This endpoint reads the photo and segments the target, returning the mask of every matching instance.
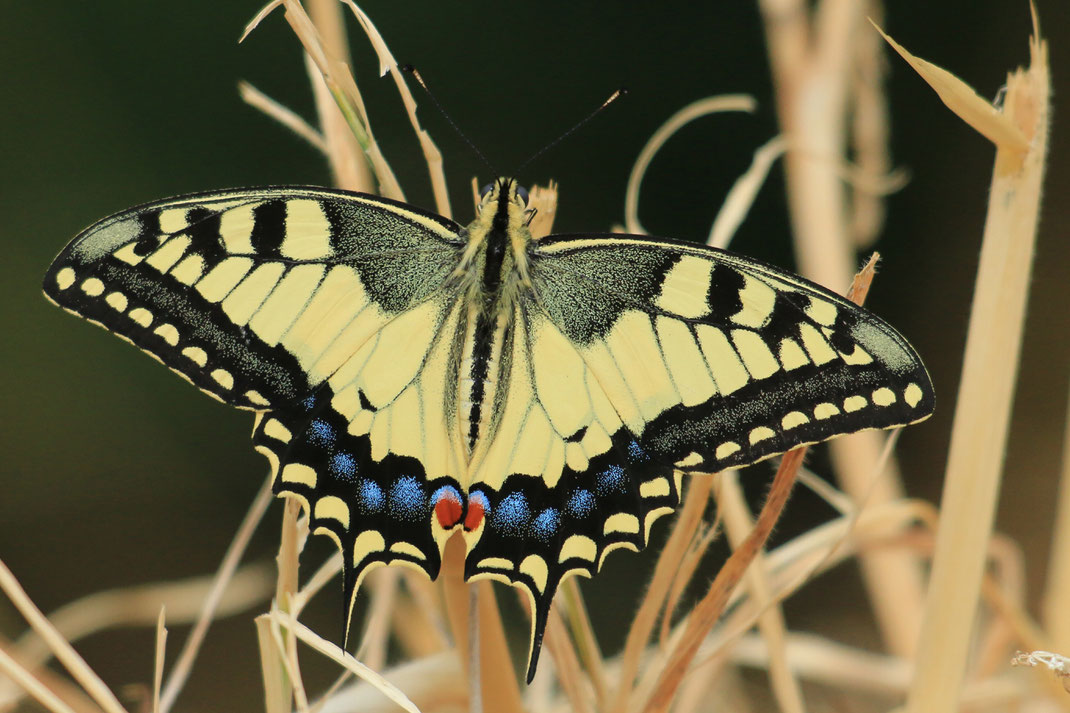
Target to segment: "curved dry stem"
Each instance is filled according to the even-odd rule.
[[[625,199],[625,227],[628,232],[636,234],[647,234],[638,217],[638,208],[641,182],[653,158],[665,143],[682,127],[695,119],[714,113],[729,111],[754,112],[756,105],[755,100],[748,95],[723,95],[701,99],[686,106],[675,113],[653,134],[641,151],[634,164],[628,180]]]

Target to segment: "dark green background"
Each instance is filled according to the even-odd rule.
[[[298,46],[280,12],[238,47],[236,40],[257,2],[183,2],[14,3],[6,6],[0,36],[0,181],[0,309],[4,330],[0,342],[0,554],[45,611],[99,589],[213,571],[267,468],[248,445],[251,417],[216,404],[115,338],[48,305],[39,292],[41,275],[64,243],[91,221],[139,202],[194,190],[273,183],[327,183],[330,179],[320,155],[239,100],[234,84],[243,78],[310,118],[313,112]],[[753,2],[683,3],[368,3],[364,4],[400,61],[416,64],[454,117],[496,166],[507,171],[587,113],[619,85],[630,87],[631,95],[524,171],[523,182],[561,182],[558,231],[605,230],[622,219],[625,178],[644,141],[673,111],[706,94],[750,92],[759,100],[758,114],[707,118],[689,126],[660,154],[647,178],[641,216],[648,230],[673,237],[702,239],[726,191],[758,146],[776,133],[763,33]],[[954,118],[899,58],[889,58],[894,161],[911,172],[911,184],[889,200],[889,220],[879,247],[886,258],[869,303],[913,341],[932,371],[940,405],[936,418],[903,434],[899,447],[911,494],[936,499],[939,494],[993,153],[988,143]],[[1066,195],[1070,191],[1065,134],[1057,123],[1051,140],[1051,166],[999,525],[1025,547],[1034,599],[1047,555],[1070,357]],[[959,74],[986,96],[995,97],[1007,70],[1028,59],[1029,6],[1005,0],[896,0],[885,25],[909,49]],[[218,626],[182,700],[187,710],[260,708],[253,627],[245,615]],[[354,29],[355,71],[384,150],[412,202],[433,208],[421,155],[390,80],[378,80],[373,53]],[[870,643],[857,580],[849,572],[815,582],[789,605],[793,624],[817,627],[847,623],[846,640]],[[776,169],[732,247],[790,267],[791,256],[780,174]],[[150,680],[151,632],[141,630],[96,636],[79,647],[112,685]],[[620,645],[618,618],[630,612],[642,585],[625,583],[640,558],[618,553],[587,590],[608,651]],[[443,151],[457,220],[470,219],[469,177],[490,175],[421,97],[421,118]],[[1057,121],[1067,115],[1070,6],[1062,0],[1040,0],[1044,28],[1051,38]],[[831,515],[816,499],[800,493],[782,535]],[[332,587],[309,617],[326,635],[335,636],[340,596]],[[253,547],[253,557],[269,558],[277,538],[279,506],[275,505]],[[0,634],[15,636],[22,624],[5,601],[0,601]],[[305,562],[319,562],[333,547],[316,539]],[[770,471],[761,467],[748,480],[759,495]],[[312,679],[325,678],[309,658]]]

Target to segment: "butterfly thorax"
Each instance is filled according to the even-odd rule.
[[[456,272],[463,285],[461,310],[465,329],[459,334],[461,359],[458,410],[461,433],[470,457],[479,442],[493,437],[496,427],[495,414],[500,414],[499,403],[508,390],[503,380],[508,371],[503,366],[503,350],[511,341],[516,313],[523,294],[531,289],[528,267],[528,248],[532,239],[528,229],[525,199],[518,193],[516,183],[509,179],[500,179],[483,194],[476,219],[466,228],[468,243]]]

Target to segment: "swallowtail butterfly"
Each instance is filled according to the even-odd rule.
[[[611,549],[644,547],[654,520],[677,507],[683,474],[718,472],[846,433],[911,424],[932,414],[934,399],[930,380],[915,350],[883,320],[813,283],[748,258],[686,242],[617,234],[555,235],[533,241],[524,191],[511,179],[500,179],[484,190],[477,218],[466,227],[408,205],[369,195],[310,187],[278,187],[203,193],[141,205],[100,221],[75,238],[48,269],[43,288],[50,300],[134,343],[217,400],[255,413],[254,447],[271,462],[275,492],[301,501],[314,531],[332,537],[343,552],[347,627],[360,580],[374,566],[404,564],[436,578],[446,540],[459,531],[466,543],[465,577],[498,579],[526,590],[533,610],[528,676],[533,676],[553,594],[565,576],[595,574]]]

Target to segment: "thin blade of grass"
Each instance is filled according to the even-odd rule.
[[[323,655],[342,666],[359,678],[371,684],[388,698],[409,713],[421,713],[415,704],[399,689],[375,671],[357,660],[338,646],[324,639],[283,611],[275,609],[268,616],[271,620],[294,634],[296,638]]]
[[[44,708],[55,713],[77,713],[74,709],[69,706],[40,681],[28,670],[21,665],[0,647],[0,672],[21,688]]]
[[[265,708],[267,713],[290,713],[292,699],[289,676],[287,672],[284,657],[280,655],[272,630],[273,622],[269,614],[262,614],[255,619],[261,671],[265,695]]]
[[[255,530],[261,521],[272,498],[271,487],[272,478],[268,477],[254,499],[226,552],[215,577],[212,589],[204,601],[198,621],[188,636],[164,687],[161,699],[161,712],[168,713],[186,682],[195,660],[228,584],[231,580]]]
[[[152,713],[161,713],[160,703],[166,648],[167,630],[165,626],[166,608],[161,606],[156,629],[154,665]]]
[[[604,709],[608,700],[608,690],[603,657],[598,645],[582,594],[576,578],[571,576],[560,585],[567,605],[569,627],[576,642],[579,656],[583,669],[588,675],[595,693],[596,703],[599,710]]]
[[[422,128],[416,115],[417,105],[410,90],[398,68],[397,63],[381,35],[369,17],[351,0],[342,0],[353,12],[369,40],[379,59],[380,65],[380,76],[390,73],[396,85],[411,124],[418,138],[429,171],[437,212],[448,218],[452,217],[443,165],[442,155],[428,133]]]
[[[0,559],[0,588],[33,629],[39,634],[53,652],[56,658],[94,701],[107,713],[126,713],[114,694],[77,652],[73,648],[69,642],[61,636],[28,596],[6,564]]]
[[[245,81],[239,81],[238,86],[239,95],[243,101],[276,121],[310,144],[314,148],[327,155],[328,148],[324,137],[301,117],[292,110],[269,97],[251,84]]]

